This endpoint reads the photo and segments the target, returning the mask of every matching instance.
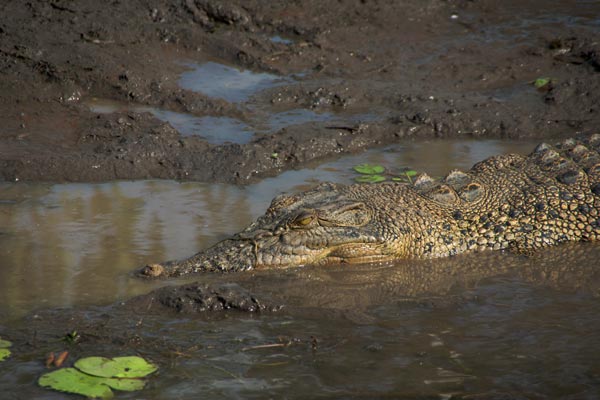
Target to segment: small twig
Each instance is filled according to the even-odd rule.
[[[282,362],[264,363],[257,364],[257,365],[267,367],[273,367],[277,366],[288,365],[289,363],[289,361],[282,361]]]
[[[274,344],[269,344],[259,345],[248,347],[242,348],[242,351],[246,351],[258,349],[269,348],[281,347],[285,347],[289,344],[285,343],[272,343]]]

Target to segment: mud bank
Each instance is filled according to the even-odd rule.
[[[399,2],[340,1],[334,4],[308,0],[297,2],[184,0],[176,2],[149,0],[141,7],[130,2],[99,3],[84,0],[76,2],[56,1],[7,2],[0,10],[0,179],[11,181],[102,181],[118,179],[158,178],[244,183],[329,156],[417,137],[487,136],[508,138],[563,136],[598,130],[600,95],[599,4],[589,1],[565,1],[553,5],[538,1],[521,2],[410,0]],[[241,98],[219,96],[206,85],[186,85],[185,74],[209,62],[252,73],[253,82],[269,73],[275,83],[264,84]],[[216,143],[207,139],[219,135],[219,127],[198,126],[192,134],[182,134],[169,119],[159,117],[166,112],[185,114],[189,118],[225,118],[249,126],[246,140]],[[275,114],[297,110],[314,113],[315,118],[289,119],[269,130],[258,127]],[[96,98],[124,102],[132,106],[107,113],[91,111],[88,100]],[[227,78],[212,72],[203,78],[223,83]],[[538,90],[532,82],[541,77],[551,81]],[[154,107],[161,112],[147,112],[139,106]]]

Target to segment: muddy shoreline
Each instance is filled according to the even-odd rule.
[[[519,2],[412,0],[400,2],[343,1],[334,6],[314,1],[291,2],[235,1],[188,0],[174,3],[160,0],[147,1],[144,7],[118,1],[107,7],[83,0],[77,2],[55,1],[9,2],[1,7],[0,37],[0,180],[11,181],[93,182],[120,179],[160,178],[214,182],[245,183],[317,160],[380,145],[424,137],[454,137],[551,138],[596,132],[599,123],[600,85],[599,6],[593,2],[565,1],[549,10],[540,1]],[[244,121],[295,108],[336,115],[343,121],[350,114],[369,112],[370,120],[334,124],[324,121],[296,123],[270,133],[256,133],[248,143],[212,144],[199,135],[186,136],[150,113],[129,111],[100,114],[90,111],[86,100],[97,97],[197,116],[226,117]],[[198,63],[214,61],[241,69],[292,78],[288,83],[256,93],[244,102],[231,102],[181,87],[177,81],[186,68],[182,61]],[[538,90],[531,82],[546,76],[551,82]]]
[[[0,182],[97,182],[151,178],[247,184],[281,172],[377,146],[427,138],[491,138],[548,140],[600,132],[600,4],[590,0],[540,1],[444,0],[363,1],[165,0],[96,2],[91,0],[34,0],[0,4]],[[157,185],[155,180],[142,187],[118,186],[138,181],[51,190],[44,184],[11,194],[11,189],[30,185],[9,185],[1,204],[0,253],[14,268],[0,269],[6,288],[5,308],[0,311],[0,338],[13,341],[12,355],[0,364],[0,389],[12,398],[62,398],[36,386],[48,353],[69,350],[68,366],[82,356],[140,354],[160,364],[160,373],[151,379],[144,395],[153,398],[199,397],[218,398],[304,398],[369,398],[378,397],[482,399],[578,397],[597,398],[600,375],[593,349],[599,347],[597,301],[600,286],[597,244],[575,244],[552,248],[536,259],[501,253],[367,268],[316,268],[196,276],[201,282],[172,281],[160,288],[136,279],[136,287],[112,271],[158,261],[171,251],[195,251],[198,244],[237,231],[224,222],[250,219],[259,189],[229,185],[222,192]],[[182,76],[207,63],[280,81],[235,100],[183,85]],[[214,129],[199,124],[192,134],[181,130],[176,117],[188,122],[215,121]],[[25,307],[28,316],[16,318],[6,307]],[[425,144],[427,154],[441,158],[439,146]],[[110,302],[99,300],[96,294],[110,289]],[[222,128],[235,139],[218,138]],[[247,130],[239,141],[235,129]],[[169,229],[200,225],[203,229]]]

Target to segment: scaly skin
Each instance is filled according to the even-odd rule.
[[[275,198],[266,213],[243,231],[185,260],[148,265],[139,272],[146,276],[171,276],[203,271],[241,271],[256,268],[280,268],[309,265],[382,262],[396,259],[444,257],[466,252],[507,249],[526,252],[568,241],[595,241],[600,235],[600,133],[581,141],[567,140],[554,147],[542,143],[527,157],[511,154],[492,157],[477,164],[468,172],[454,171],[438,182],[423,174],[412,184],[383,184],[341,185],[326,183],[306,192],[290,196],[282,195]]]

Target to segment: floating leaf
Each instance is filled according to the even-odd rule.
[[[0,339],[0,348],[7,348],[12,346],[12,344],[11,342],[6,340]]]
[[[38,382],[40,386],[49,388],[64,392],[80,394],[89,397],[112,398],[113,394],[111,388],[116,390],[127,391],[135,391],[143,389],[145,385],[145,381],[138,379],[122,378],[109,378],[92,376],[84,373],[74,368],[65,368],[42,375]]]
[[[111,359],[103,357],[89,357],[80,359],[75,362],[75,367],[88,374],[100,377],[131,378],[139,378],[144,377],[154,372],[158,369],[154,364],[148,362],[141,357],[133,356],[127,357],[116,357]]]
[[[157,367],[140,357],[131,357],[116,357],[112,359],[101,357],[89,357],[78,360],[75,364],[75,368],[64,368],[42,375],[38,381],[40,386],[64,392],[79,394],[89,397],[106,399],[113,397],[112,389],[124,391],[134,391],[144,389],[145,380],[138,379],[156,371]]]
[[[109,386],[113,389],[123,391],[135,391],[140,390],[144,388],[146,382],[144,380],[135,378],[99,378],[104,379],[104,383]]]
[[[83,373],[74,368],[64,368],[42,375],[37,382],[40,386],[64,392],[79,394],[87,397],[107,399],[113,397],[113,392],[106,383],[107,379],[91,376]]]
[[[366,164],[362,164],[354,166],[353,169],[357,172],[363,174],[371,175],[375,174],[379,174],[383,173],[385,170],[384,166],[370,164],[364,163]]]
[[[392,177],[392,181],[407,182],[409,182],[409,179],[406,177]]]
[[[404,172],[406,176],[411,177],[415,176],[417,175],[417,171],[413,170],[408,170]]]
[[[387,179],[383,176],[379,175],[363,175],[355,177],[355,181],[359,183],[376,183],[381,182],[386,180]]]
[[[543,78],[537,78],[533,83],[536,88],[538,88],[538,89],[543,87],[550,83],[551,79],[546,77],[541,77]]]

